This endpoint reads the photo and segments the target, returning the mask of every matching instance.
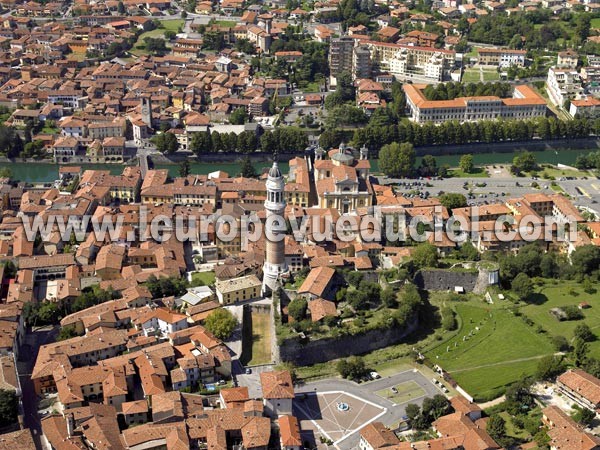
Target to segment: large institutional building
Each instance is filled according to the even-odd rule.
[[[528,119],[545,115],[547,106],[545,100],[529,86],[523,85],[515,87],[512,98],[502,98],[495,96],[462,97],[451,100],[432,101],[426,99],[422,91],[427,86],[423,85],[405,84],[403,88],[406,95],[407,107],[410,111],[411,119],[418,123],[430,122],[441,123],[452,120],[461,122],[500,119]]]

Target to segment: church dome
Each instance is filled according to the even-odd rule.
[[[269,171],[268,176],[272,178],[281,178],[282,175],[281,174],[280,170],[279,170],[277,162],[274,162],[273,165]]]

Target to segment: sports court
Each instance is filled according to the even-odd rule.
[[[320,435],[336,443],[340,441],[361,428],[366,424],[385,412],[386,409],[344,392],[321,392],[316,394],[298,395],[294,402],[295,415],[299,418],[304,440],[311,440],[310,435],[318,445]]]

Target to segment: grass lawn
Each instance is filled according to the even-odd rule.
[[[314,82],[312,82],[307,84],[306,88],[304,88],[304,92],[307,93],[318,93],[320,89],[320,83]]]
[[[271,331],[270,314],[252,313],[252,357],[248,364],[253,365],[269,363],[272,361],[271,352]]]
[[[183,26],[185,22],[183,19],[171,19],[169,20],[165,20],[161,21],[161,24],[165,31],[169,30],[177,32],[179,28]]]
[[[480,81],[480,73],[479,69],[474,69],[470,68],[465,70],[464,74],[463,72],[462,80],[460,80],[464,83],[476,83]]]
[[[600,28],[600,18],[593,18],[595,19],[591,19],[591,28],[596,28],[596,29]]]
[[[543,164],[537,172],[533,174],[543,179],[546,179],[550,177],[557,179],[561,177],[571,177],[580,178],[586,176],[592,176],[589,171],[585,170],[570,169],[564,168],[559,168],[556,166]]]
[[[140,35],[130,51],[130,53],[136,56],[147,55],[150,53],[144,48],[145,46],[144,39],[148,37],[155,38],[164,37],[164,33],[169,30],[172,31],[177,32],[180,27],[184,24],[184,19],[171,19],[169,20],[165,20],[161,22],[162,27],[140,34]],[[167,47],[169,46],[167,42]]]
[[[200,281],[206,286],[214,284],[215,280],[215,273],[211,271],[209,272],[194,272],[192,275],[192,282],[199,281]]]
[[[390,388],[377,391],[376,394],[381,397],[389,400],[396,404],[400,404],[405,403],[426,395],[426,393],[415,381],[408,381],[394,386],[398,392],[394,393]]]
[[[41,130],[40,133],[45,134],[58,134],[60,130],[57,128],[44,126]]]
[[[449,171],[449,176],[459,178],[472,178],[476,177],[481,178],[488,178],[489,176],[488,172],[484,168],[477,167],[470,173],[463,172],[460,168],[454,168]]]
[[[484,82],[496,81],[499,80],[499,73],[496,71],[488,71],[484,70],[483,73]]]
[[[459,319],[460,329],[452,338],[426,353],[429,358],[449,372],[462,387],[477,399],[493,398],[501,394],[505,387],[523,376],[532,374],[540,357],[554,353],[548,338],[535,332],[534,328],[525,324],[521,318],[514,316],[503,304],[489,305],[479,299],[454,305]]]
[[[552,335],[561,335],[571,340],[576,326],[581,323],[586,323],[596,335],[600,337],[600,297],[597,292],[591,294],[584,292],[580,285],[575,282],[561,280],[555,284],[548,283],[536,290],[535,304],[530,304],[521,308],[521,312],[546,330]],[[581,302],[586,302],[590,304],[591,308],[583,310],[584,319],[576,321],[558,321],[549,312],[551,308],[569,305],[577,305]],[[589,343],[590,355],[600,359],[600,338],[595,341]],[[600,291],[600,283],[593,286]]]

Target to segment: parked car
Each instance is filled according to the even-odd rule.
[[[394,386],[393,385],[390,389],[392,393],[397,394],[398,392],[397,388]]]
[[[381,377],[376,371],[372,371],[371,370],[370,375],[373,380],[381,378]]]
[[[252,374],[252,369],[250,368],[246,368],[245,370],[245,374],[248,374],[246,375]]]

